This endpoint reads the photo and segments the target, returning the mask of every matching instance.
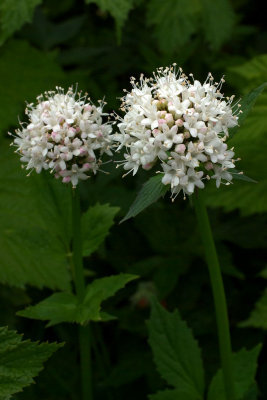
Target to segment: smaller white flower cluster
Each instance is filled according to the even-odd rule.
[[[213,78],[210,73],[203,85],[191,76],[191,80],[174,66],[169,68],[159,68],[153,78],[147,79],[141,75],[140,82],[135,82],[135,78],[131,78],[132,89],[122,100],[122,111],[126,113],[123,118],[118,117],[119,133],[115,134],[114,139],[119,142],[118,150],[125,146],[127,151],[122,162],[125,170],[130,170],[124,176],[131,172],[136,173],[140,167],[147,170],[153,167],[159,159],[161,163],[163,184],[170,184],[173,198],[181,191],[186,195],[191,195],[197,187],[204,188],[204,179],[214,178],[218,188],[222,181],[228,185],[232,179],[231,168],[235,168],[234,151],[230,150],[225,142],[228,136],[228,128],[238,125],[239,104],[232,106],[234,96],[226,99],[220,91],[224,79],[215,84]]]
[[[60,178],[65,183],[71,182],[74,188],[79,181],[87,179],[91,173],[96,173],[101,163],[101,156],[105,153],[112,156],[111,149],[113,145],[112,127],[110,122],[103,123],[102,117],[108,115],[103,113],[104,102],[100,101],[98,107],[92,104],[89,98],[85,95],[74,93],[71,87],[65,94],[62,88],[57,87],[55,91],[51,91],[37,97],[37,105],[31,104],[27,105],[26,113],[29,119],[29,123],[21,123],[21,129],[17,130],[14,144],[17,148],[17,152],[21,154],[21,161],[27,163],[27,170],[35,169],[38,174],[44,169],[50,169],[56,178]]]

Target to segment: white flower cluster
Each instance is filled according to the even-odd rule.
[[[191,76],[191,80],[174,66],[169,68],[159,68],[153,78],[147,79],[141,75],[140,82],[135,82],[135,78],[131,78],[132,90],[123,97],[121,110],[126,113],[123,118],[119,118],[119,133],[115,134],[114,139],[119,142],[118,150],[125,146],[127,151],[122,162],[125,170],[130,170],[124,176],[131,172],[136,173],[139,167],[147,170],[153,167],[158,160],[160,160],[163,174],[162,184],[170,184],[173,198],[181,191],[186,195],[191,195],[197,187],[204,188],[204,179],[214,178],[218,188],[222,180],[228,185],[232,179],[231,168],[235,167],[234,153],[233,149],[229,150],[225,142],[228,136],[228,129],[237,125],[238,121],[239,105],[232,106],[234,96],[226,99],[220,91],[224,79],[215,84],[213,78],[210,73],[203,85]]]
[[[91,173],[96,173],[101,163],[101,155],[105,153],[112,156],[111,150],[113,143],[111,122],[103,123],[102,117],[108,115],[103,113],[103,108],[104,102],[100,102],[98,107],[92,104],[87,96],[80,93],[74,93],[71,87],[65,94],[63,88],[56,88],[56,91],[47,92],[43,95],[37,97],[38,102],[37,105],[31,104],[27,105],[26,113],[29,119],[29,123],[21,123],[21,129],[16,131],[16,136],[14,140],[14,145],[17,146],[17,152],[21,154],[21,161],[27,163],[26,170],[31,170],[35,169],[38,174],[43,169],[50,169],[56,178],[60,178],[65,183],[71,182],[74,188],[77,185],[78,181],[87,179]]]

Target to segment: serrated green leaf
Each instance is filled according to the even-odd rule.
[[[192,332],[181,318],[177,311],[171,313],[167,311],[154,301],[150,319],[148,323],[149,335],[149,343],[152,349],[157,368],[160,374],[169,384],[173,386],[183,394],[185,399],[190,399],[199,400],[203,399],[204,393],[204,372],[200,349],[196,341],[193,336]]]
[[[0,132],[5,133],[12,126],[18,126],[18,117],[25,108],[25,101],[29,102],[34,101],[37,95],[47,90],[53,90],[55,86],[64,84],[66,80],[66,76],[55,60],[57,54],[53,53],[44,53],[29,45],[27,42],[19,40],[12,40],[0,49],[0,73],[1,77],[0,96],[5,99],[0,108]],[[25,116],[20,119],[25,121]]]
[[[18,312],[17,315],[28,318],[40,320],[49,320],[48,327],[63,322],[74,322],[83,324],[89,321],[108,321],[114,319],[114,317],[104,312],[102,312],[101,307],[103,301],[113,296],[117,291],[121,289],[129,282],[137,278],[137,275],[123,274],[97,279],[87,286],[85,297],[83,303],[79,303],[76,296],[70,293],[56,293],[47,298],[36,305],[28,307],[24,310]]]
[[[234,12],[230,2],[227,0],[218,0],[215,2],[212,0],[201,0],[202,10],[203,26],[206,39],[211,45],[212,49],[219,49],[222,44],[231,37],[232,32],[235,20]]]
[[[152,395],[149,395],[149,399],[152,400],[179,400],[197,400],[201,398],[195,396],[195,394],[186,392],[183,392],[178,389],[173,389],[175,390],[168,390],[160,391]]]
[[[76,322],[77,318],[78,308],[78,301],[75,295],[65,292],[60,293],[55,293],[49,297],[34,306],[30,306],[25,309],[18,312],[17,313],[18,316],[44,321],[49,320],[48,326],[55,325],[64,322]]]
[[[94,252],[105,239],[108,234],[109,234],[109,230],[113,224],[114,218],[117,213],[118,213],[119,209],[118,207],[112,207],[107,204],[102,205],[96,204],[95,206],[91,207],[83,214],[82,219],[83,248],[83,255],[88,256]]]
[[[3,398],[9,398],[10,395],[22,391],[23,388],[35,382],[33,378],[39,374],[43,367],[43,363],[58,349],[63,346],[62,344],[50,343],[42,343],[32,342],[28,340],[22,340],[22,336],[13,331],[9,330],[5,327],[0,327],[0,393]]]
[[[2,45],[6,39],[12,35],[16,31],[21,28],[24,23],[31,21],[35,7],[43,1],[41,0],[1,0],[0,5],[0,45]]]
[[[113,296],[117,291],[121,289],[129,282],[138,278],[138,276],[130,274],[122,274],[110,276],[94,280],[92,283],[87,286],[87,287],[82,310],[79,322],[83,323],[91,319],[95,321],[101,320],[101,303],[105,300]]]
[[[159,174],[149,179],[149,180],[144,184],[130,208],[128,212],[121,222],[123,222],[130,218],[134,217],[150,205],[159,199],[159,198],[164,196],[169,189],[169,185],[163,185],[161,181],[163,175]]]
[[[177,1],[169,0],[150,0],[148,4],[147,18],[148,26],[155,26],[155,35],[158,41],[158,44],[161,50],[166,53],[170,53],[186,43],[197,28],[196,19],[199,9],[198,1],[175,0]]]
[[[14,155],[12,150],[3,139],[0,144],[0,250],[1,254],[0,273],[0,282],[19,287],[29,284],[40,288],[46,286],[54,289],[67,290],[70,286],[69,262],[70,222],[71,206],[69,188],[54,179],[49,175],[44,174],[38,175],[33,173],[29,178],[21,167],[18,155]]]
[[[240,323],[239,324],[240,327],[251,327],[263,329],[267,329],[267,288],[260,298],[256,303],[253,310],[250,315],[248,319]]]
[[[236,400],[243,400],[243,399],[255,384],[255,376],[257,368],[257,361],[261,348],[260,344],[250,350],[242,349],[237,353],[233,355],[233,360],[234,372],[236,395]],[[223,380],[222,372],[223,371],[219,370],[212,380],[209,388],[208,395],[208,400],[227,400],[225,396]]]

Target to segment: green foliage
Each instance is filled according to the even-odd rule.
[[[231,37],[232,32],[235,20],[235,15],[231,5],[230,1],[226,0],[218,0],[215,2],[212,0],[201,0],[203,21],[204,27],[204,31],[206,39],[213,49],[218,50],[225,41]]]
[[[46,326],[50,326],[65,322],[76,322],[77,318],[78,310],[78,301],[75,295],[71,293],[63,292],[61,293],[55,293],[49,297],[42,301],[36,305],[32,306],[18,312],[17,315],[28,318],[40,320],[48,320],[50,321]]]
[[[233,179],[238,180],[244,181],[252,183],[256,183],[258,182],[253,179],[248,177],[242,173],[242,172],[235,169],[231,169],[231,172],[233,176]]]
[[[129,89],[129,77],[145,73],[148,77],[157,66],[168,66],[174,62],[203,83],[209,70],[217,79],[226,74],[225,95],[236,94],[236,101],[241,97],[243,112],[240,116],[241,128],[233,129],[232,143],[235,147],[236,156],[243,159],[235,165],[245,174],[234,177],[241,179],[245,175],[259,182],[255,184],[235,179],[232,185],[217,190],[213,181],[207,194],[214,234],[225,279],[227,299],[231,316],[234,347],[252,346],[267,337],[264,329],[240,329],[234,325],[249,315],[253,302],[264,294],[264,283],[259,280],[259,273],[266,265],[265,249],[267,242],[266,224],[267,186],[265,173],[267,136],[266,89],[260,95],[247,118],[243,123],[245,95],[267,81],[266,31],[264,13],[258,11],[255,2],[223,0],[197,0],[187,3],[183,0],[128,0],[63,1],[45,0],[34,11],[27,14],[32,23],[25,23],[22,7],[35,4],[25,0],[0,0],[0,43],[11,28],[17,30],[0,49],[1,94],[0,129],[2,135],[18,126],[18,117],[24,122],[25,100],[32,102],[43,91],[78,83],[80,89],[87,91],[95,103],[104,96],[107,102],[106,111],[118,110],[123,87]],[[17,396],[20,400],[62,400],[80,398],[79,386],[80,378],[77,326],[67,323],[54,326],[47,331],[43,322],[16,317],[16,312],[49,296],[55,288],[58,292],[51,300],[49,315],[60,322],[67,311],[71,320],[77,308],[76,297],[70,294],[70,213],[68,188],[45,174],[37,175],[33,172],[28,179],[20,168],[20,161],[3,141],[0,145],[0,282],[0,302],[2,325],[19,327],[27,336],[44,340],[51,337],[68,343],[62,350],[54,355],[38,379],[38,384],[30,386]],[[152,288],[167,309],[179,308],[202,345],[208,382],[218,369],[218,347],[208,274],[202,260],[202,250],[196,230],[196,222],[190,204],[179,196],[172,205],[168,193],[164,200],[158,201],[126,224],[113,226],[106,247],[84,259],[86,279],[118,274],[122,272],[140,275],[145,288]],[[151,398],[157,400],[195,399],[195,393],[184,392],[160,379],[146,341],[147,331],[145,324],[149,312],[150,304],[135,304],[133,298],[140,288],[138,283],[132,282],[116,295],[101,303],[99,314],[102,322],[110,317],[102,309],[117,317],[117,322],[112,324],[91,323],[94,368],[93,374],[96,397],[133,400],[145,398],[147,393],[154,393]],[[153,172],[139,170],[135,177],[121,180],[122,171],[111,164],[103,165],[110,175],[99,174],[82,184],[82,204],[85,208],[97,203],[118,206],[125,215],[138,190]],[[260,357],[257,378],[259,387],[253,383],[241,400],[267,399],[265,352]],[[263,316],[259,315],[258,324],[266,322],[263,304]],[[18,286],[28,285],[27,289],[7,286],[6,282]],[[244,369],[254,362],[244,358]],[[52,288],[42,292],[32,286]],[[120,32],[122,37],[119,46],[115,36]],[[97,305],[92,296],[89,305]],[[207,398],[207,386],[201,400]],[[91,309],[93,316],[98,315],[96,310]]]
[[[0,45],[2,45],[6,39],[12,35],[16,31],[21,28],[24,23],[31,21],[35,7],[43,1],[41,0],[1,0],[0,5]]]
[[[163,52],[170,53],[186,43],[197,28],[196,25],[196,15],[198,8],[198,2],[195,0],[189,3],[188,1],[184,0],[167,0],[163,1],[159,0],[150,0],[148,4],[147,21],[149,25],[155,26],[155,34],[160,48]]]
[[[151,317],[148,323],[149,335],[149,343],[152,349],[157,368],[161,376],[166,380],[169,385],[174,386],[175,390],[174,394],[179,398],[187,400],[199,400],[203,399],[204,391],[204,372],[200,349],[191,332],[186,323],[182,321],[177,311],[171,313],[165,310],[158,304],[154,302],[152,309]],[[156,399],[170,399],[170,392],[164,394],[156,395]]]
[[[238,353],[234,354],[234,372],[236,387],[236,400],[243,400],[254,386],[255,384],[255,378],[257,367],[257,360],[261,349],[261,345],[257,345],[257,346],[250,350],[242,349]],[[227,400],[225,396],[222,372],[223,371],[219,370],[212,380],[209,388],[208,395],[208,400]],[[256,400],[256,397],[250,397],[251,400]]]
[[[43,174],[26,177],[26,173],[20,166],[19,156],[13,154],[11,148],[2,140],[0,147],[0,194],[0,250],[1,254],[0,275],[0,282],[19,287],[29,284],[40,288],[46,286],[51,288],[64,290],[69,288],[70,277],[68,269],[70,252],[69,248],[70,234],[70,197],[69,188],[61,184],[48,175]]]
[[[74,322],[82,324],[86,323],[89,321],[103,321],[111,319],[113,318],[106,313],[102,313],[101,306],[103,301],[113,296],[117,291],[121,289],[129,282],[137,278],[137,276],[128,274],[121,274],[98,279],[97,279],[87,286],[85,296],[83,302],[79,304],[77,297],[70,293],[56,293],[34,306],[31,306],[17,313],[20,316],[40,320],[49,320],[48,327],[62,322]]]
[[[267,329],[267,290],[265,290],[263,294],[260,298],[255,305],[255,306],[248,319],[244,321],[239,324],[240,327],[251,327],[258,328]]]
[[[96,3],[103,12],[107,12],[110,13],[115,20],[116,21],[117,29],[120,30],[124,24],[128,16],[129,12],[133,7],[133,0],[85,0],[87,4],[94,3]]]
[[[22,341],[22,336],[11,330],[5,327],[0,327],[0,399],[2,400],[9,399],[11,395],[21,391],[25,387],[35,382],[33,378],[38,375],[43,368],[43,363],[58,349],[63,346],[62,344],[52,343],[42,343],[32,342],[29,340]]]
[[[128,212],[121,222],[123,222],[130,218],[134,217],[150,205],[156,201],[161,197],[165,195],[169,188],[169,185],[163,185],[161,181],[162,179],[162,175],[158,174],[147,181],[143,186],[137,196],[134,202],[131,206]]]
[[[158,45],[163,52],[170,54],[188,43],[194,34],[201,26],[206,40],[212,49],[218,50],[225,41],[231,37],[235,21],[235,15],[231,3],[227,0],[221,0],[214,2],[211,0],[194,0],[189,3],[185,0],[167,0],[163,1],[157,0],[150,0],[148,7],[147,20],[148,24],[155,27],[155,35],[158,41]]]
[[[29,45],[27,42],[19,40],[13,40],[0,49],[0,73],[1,77],[0,96],[3,100],[0,109],[0,132],[5,132],[12,125],[18,125],[18,116],[22,111],[25,106],[25,99],[29,102],[35,100],[36,96],[45,91],[54,89],[56,85],[64,84],[66,78],[65,74],[55,60],[55,54],[51,53],[43,53]]]
[[[239,113],[238,122],[238,126],[235,127],[230,130],[230,137],[231,137],[238,131],[240,126],[244,123],[247,117],[251,111],[255,104],[258,98],[266,87],[267,83],[266,82],[254,89],[243,97],[243,98],[240,102],[241,109],[242,113],[240,115]]]
[[[102,205],[96,204],[95,206],[91,207],[83,214],[82,219],[83,248],[83,255],[88,256],[94,252],[104,240],[108,234],[110,229],[113,224],[114,218],[117,213],[118,213],[119,209],[118,207],[112,207],[107,204]]]
[[[267,117],[266,110],[267,94],[265,89],[266,85],[265,82],[243,98],[243,102],[244,116],[246,120],[241,117],[242,126],[236,132],[229,144],[235,147],[236,155],[241,157],[241,161],[238,164],[238,168],[242,170],[245,174],[259,182],[255,185],[244,182],[234,182],[234,184],[219,190],[210,187],[208,191],[207,199],[209,206],[221,206],[228,211],[238,208],[246,215],[267,211],[267,204],[266,200],[267,192],[267,181],[265,171],[262,167],[265,163],[265,153],[261,150],[267,146]],[[267,80],[267,55],[255,58],[238,67],[232,67],[231,72],[236,78],[235,83],[243,89],[248,90]],[[257,98],[257,103],[253,106]],[[250,110],[250,114],[247,115]]]

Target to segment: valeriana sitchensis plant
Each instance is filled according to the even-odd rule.
[[[216,180],[216,186],[219,187],[221,183],[229,184],[232,179],[231,168],[235,168],[234,150],[227,147],[228,129],[238,125],[239,103],[233,103],[234,96],[225,98],[220,90],[224,81],[223,77],[219,83],[215,83],[210,73],[203,85],[191,76],[187,77],[180,68],[177,72],[174,66],[170,68],[159,68],[151,79],[146,78],[142,75],[137,83],[135,78],[131,78],[132,90],[123,97],[121,110],[125,112],[118,124],[119,132],[114,138],[120,143],[118,148],[126,150],[122,163],[124,168],[135,175],[140,167],[146,170],[150,169],[156,164],[161,167],[162,183],[171,186],[172,197],[175,198],[181,191],[186,195],[190,195],[194,192],[196,187],[203,189],[206,181],[211,178]]]
[[[106,154],[111,156],[113,143],[112,134],[112,124],[108,121],[104,122],[103,118],[108,116],[103,110],[104,102],[100,100],[98,106],[94,105],[86,94],[74,92],[71,86],[65,94],[64,89],[57,87],[55,91],[50,91],[37,97],[37,104],[27,104],[26,112],[28,123],[21,123],[21,128],[16,131],[17,136],[14,140],[14,144],[17,148],[17,152],[21,155],[21,161],[27,164],[26,169],[30,171],[35,170],[38,174],[43,170],[50,170],[57,179],[61,179],[63,183],[71,182],[75,188],[79,180],[85,180],[98,171],[101,164],[101,155]]]
[[[229,148],[227,144],[229,129],[237,126],[241,111],[239,103],[234,101],[234,96],[225,98],[221,90],[224,79],[216,83],[210,73],[203,84],[193,78],[192,73],[188,77],[175,66],[164,68],[160,68],[154,73],[152,78],[145,78],[142,74],[139,81],[131,77],[132,88],[122,99],[121,109],[123,116],[117,116],[119,132],[115,135],[115,139],[118,143],[118,150],[122,149],[124,153],[124,158],[121,163],[127,172],[124,176],[130,173],[136,174],[140,167],[148,171],[154,167],[159,176],[161,183],[157,179],[157,184],[170,188],[173,201],[181,191],[185,197],[192,195],[203,243],[210,275],[215,305],[218,330],[220,352],[223,372],[225,392],[227,400],[236,400],[236,395],[232,361],[232,353],[227,308],[221,272],[209,222],[208,215],[199,189],[203,189],[210,180],[215,179],[217,188],[222,184],[230,185],[236,171],[234,167],[237,160],[233,148]],[[153,187],[152,182],[150,188],[143,192],[148,196],[153,192],[157,197],[165,191],[157,187]],[[145,197],[140,193],[135,205],[139,212],[143,207],[140,202],[146,202]],[[136,215],[138,211],[127,214],[126,218]]]
[[[93,396],[92,390],[90,330],[89,321],[107,320],[111,317],[106,314],[101,315],[101,302],[112,295],[129,281],[136,278],[134,275],[124,274],[97,279],[90,284],[86,286],[83,265],[83,254],[87,255],[94,251],[104,238],[112,224],[113,218],[119,208],[104,206],[103,215],[107,216],[103,228],[99,225],[96,230],[98,235],[93,241],[94,249],[88,249],[83,246],[83,238],[81,228],[81,210],[79,192],[79,181],[88,179],[92,175],[101,170],[102,155],[112,156],[112,149],[114,145],[112,130],[112,123],[108,114],[103,112],[104,101],[100,101],[98,106],[94,105],[86,94],[78,93],[71,87],[66,92],[59,87],[54,90],[37,97],[37,104],[27,104],[26,114],[29,120],[25,123],[21,123],[21,128],[17,130],[13,143],[17,148],[16,152],[21,156],[22,165],[29,171],[28,176],[34,169],[38,174],[45,170],[50,170],[51,174],[65,184],[69,184],[72,191],[72,252],[69,257],[72,272],[76,295],[69,293],[56,293],[38,304],[20,312],[20,316],[50,321],[50,325],[62,322],[75,322],[80,324],[79,329],[82,394],[83,400],[90,400]],[[95,208],[89,208],[85,215],[88,225],[92,209],[93,221],[100,215],[102,206],[98,204]],[[90,236],[94,235],[94,224],[90,230]]]

